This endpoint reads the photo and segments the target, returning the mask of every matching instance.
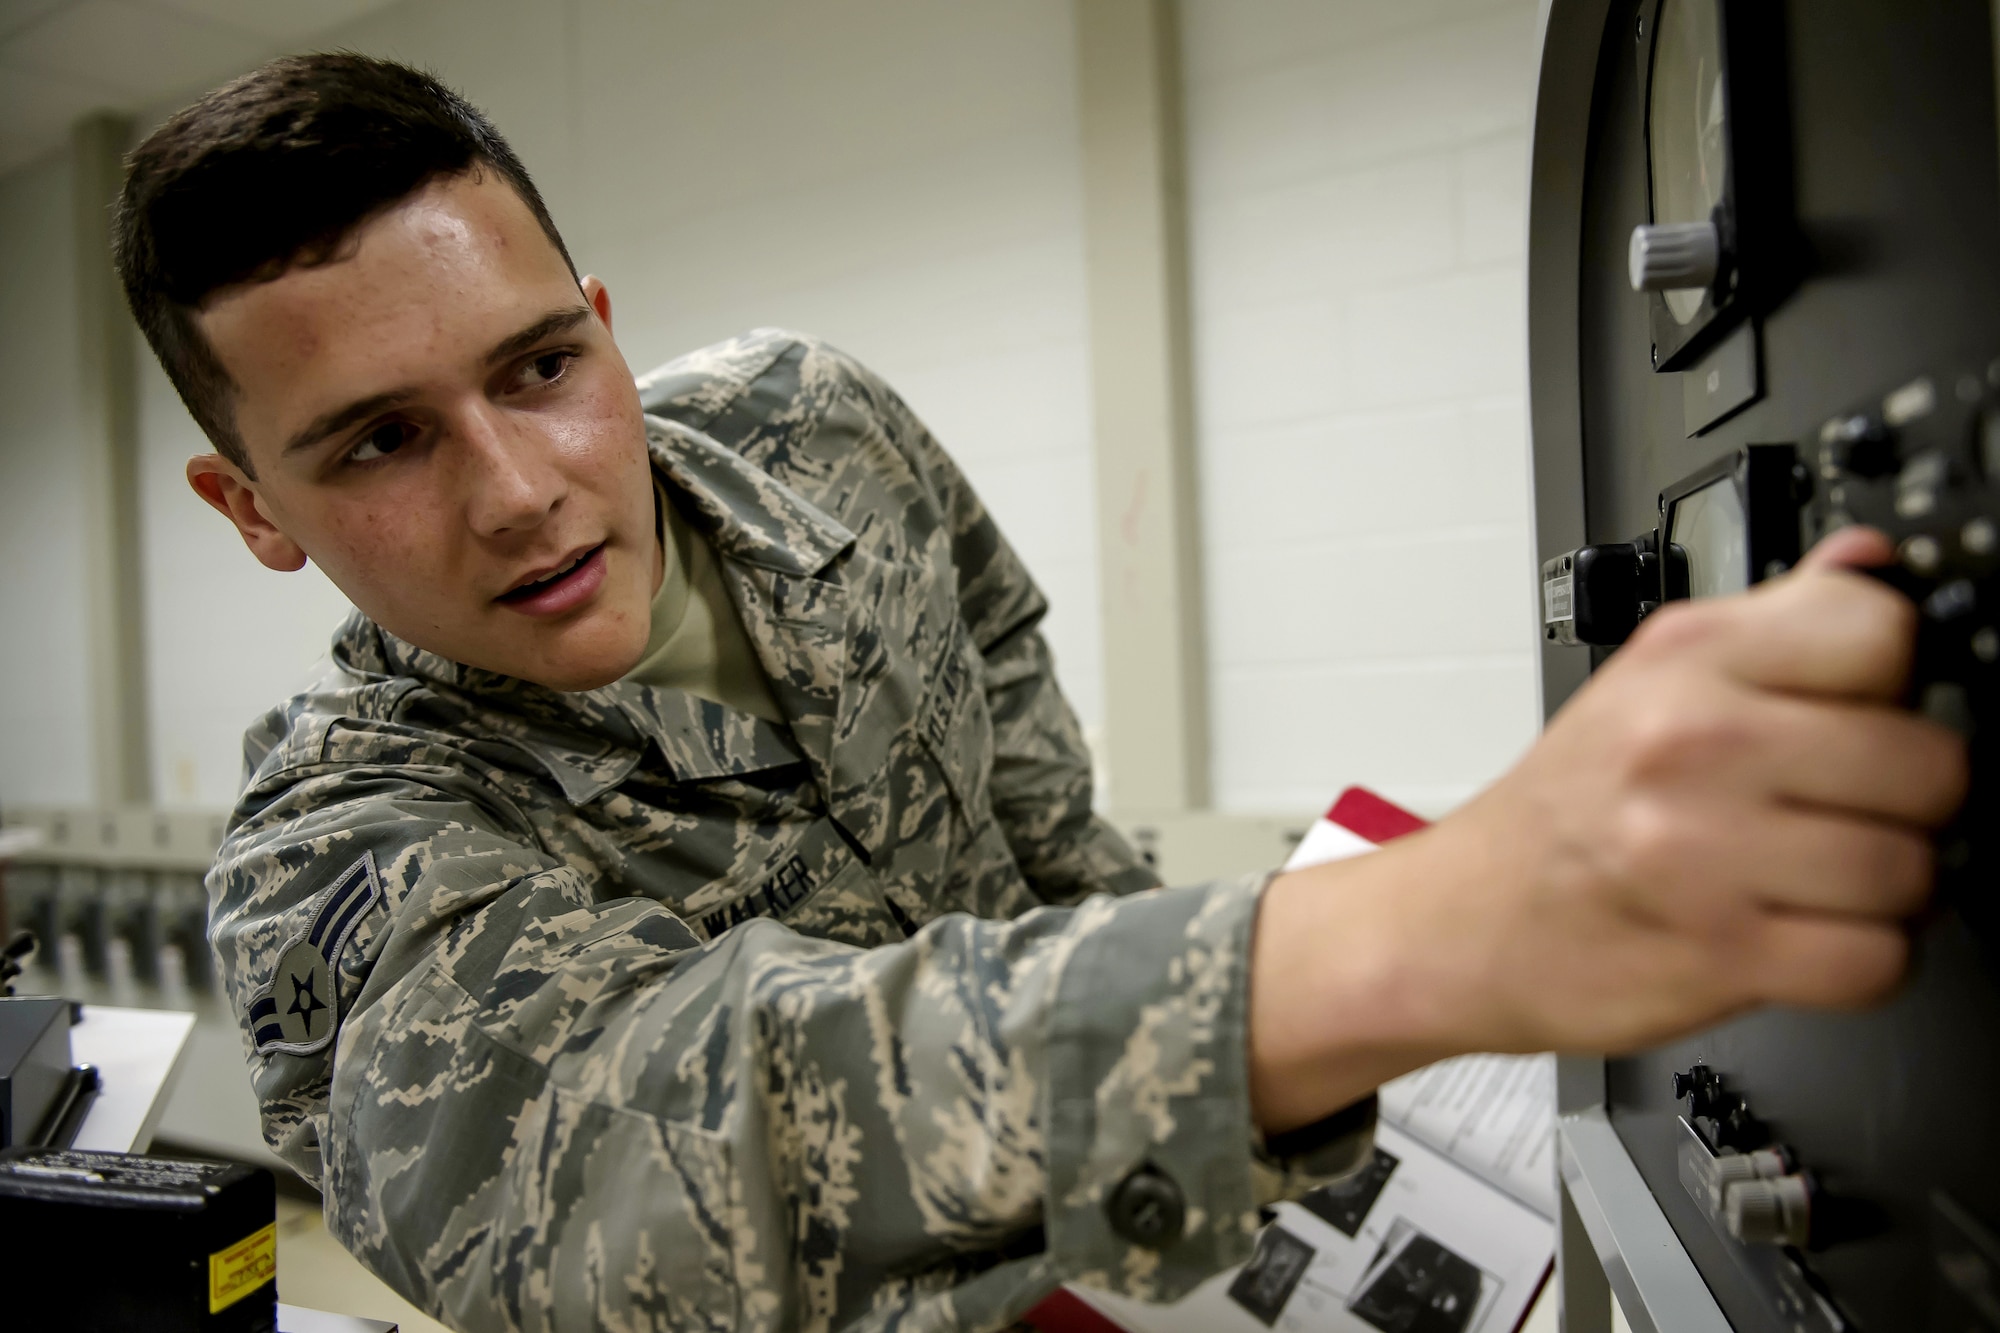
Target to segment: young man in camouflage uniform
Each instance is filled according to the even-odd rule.
[[[1379,1081],[1458,1050],[1629,1049],[1762,1002],[1859,1003],[1893,985],[1930,875],[1925,830],[1950,813],[1963,780],[1956,742],[1892,706],[1908,663],[1909,609],[1838,565],[1883,558],[1880,538],[1856,533],[1762,593],[1662,613],[1578,698],[1516,771],[1437,828],[1362,860],[1269,879],[1162,890],[1091,809],[1087,759],[1037,627],[1045,602],[952,461],[893,393],[862,367],[806,337],[756,332],[633,379],[612,340],[608,292],[575,271],[526,173],[488,123],[424,75],[351,55],[279,61],[189,107],[133,154],[119,222],[119,262],[136,317],[217,453],[190,460],[189,480],[273,569],[315,561],[358,607],[335,638],[333,673],[251,729],[248,782],[211,876],[212,932],[274,1148],[325,1192],[329,1226],[410,1299],[464,1329],[1003,1328],[1065,1280],[1166,1300],[1248,1254],[1262,1204],[1329,1178],[1364,1156]]]

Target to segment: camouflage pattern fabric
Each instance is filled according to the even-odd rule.
[[[1002,1329],[1064,1279],[1166,1299],[1250,1253],[1260,1205],[1344,1171],[1365,1156],[1365,1125],[1291,1161],[1254,1151],[1245,1070],[1246,957],[1261,880],[1152,892],[1154,877],[1091,808],[1088,760],[1039,631],[1044,600],[954,465],[899,398],[848,358],[801,336],[761,331],[678,360],[641,381],[654,467],[680,515],[714,545],[788,726],[672,690],[624,683],[570,695],[451,663],[353,616],[335,638],[333,675],[264,718],[245,740],[251,775],[210,878],[213,946],[240,1016],[269,1143],[324,1193],[328,1225],[370,1268],[449,1325],[470,1330]],[[1154,1249],[1120,1237],[1105,1209],[1123,1179],[1140,1167],[1166,1176],[1187,1199],[1182,1234]]]

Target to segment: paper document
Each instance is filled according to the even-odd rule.
[[[1552,1054],[1520,1056],[1471,1055],[1440,1062],[1386,1084],[1379,1091],[1381,1117],[1553,1220],[1556,1214],[1556,1166],[1553,1134],[1555,1059]]]

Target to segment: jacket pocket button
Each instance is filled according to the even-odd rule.
[[[1130,1242],[1153,1249],[1161,1249],[1180,1238],[1185,1222],[1185,1199],[1179,1186],[1163,1172],[1148,1163],[1132,1170],[1114,1189],[1106,1205],[1110,1224],[1114,1232]]]

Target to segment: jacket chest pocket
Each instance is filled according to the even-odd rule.
[[[953,635],[934,672],[915,724],[919,742],[940,770],[947,785],[969,824],[979,824],[988,814],[988,783],[993,755],[993,730],[983,691],[983,663],[961,624],[955,624]]]
[[[849,860],[832,877],[811,892],[782,919],[801,934],[864,947],[900,942],[908,937],[873,874],[859,860]]]

